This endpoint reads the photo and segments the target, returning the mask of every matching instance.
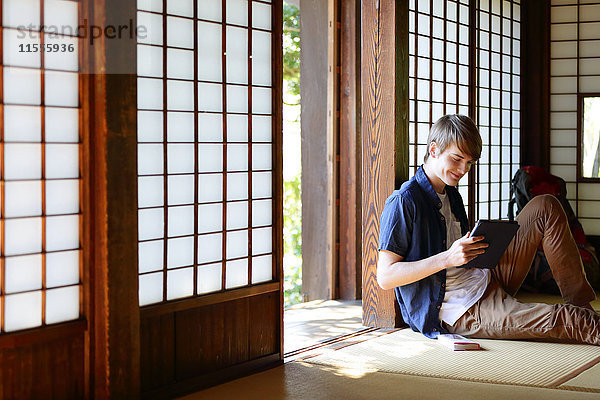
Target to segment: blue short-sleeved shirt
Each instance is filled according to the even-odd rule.
[[[379,241],[379,250],[387,250],[403,257],[403,261],[416,261],[427,258],[446,250],[446,223],[440,211],[442,205],[439,197],[433,188],[421,165],[413,177],[387,198],[381,218]],[[446,269],[416,282],[395,288],[395,293],[404,321],[409,324],[414,331],[419,331],[429,338],[435,338],[441,332],[447,332],[441,325],[439,318],[439,312],[445,293]],[[452,212],[460,223],[463,236],[468,230],[468,221],[461,196],[455,187],[445,186]]]

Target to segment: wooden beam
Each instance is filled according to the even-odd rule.
[[[408,52],[407,46],[408,2],[397,2],[393,0],[368,0],[362,2],[362,134],[362,231],[363,245],[362,249],[363,281],[363,325],[375,327],[394,327],[400,325],[400,318],[393,291],[382,290],[378,285],[376,279],[378,252],[379,220],[386,199],[401,180],[405,179],[404,172],[408,163],[403,161],[402,148],[406,140],[398,135],[407,137],[406,111],[402,107],[406,106],[408,98],[406,90],[408,86],[406,77]],[[403,38],[398,35],[406,34]]]
[[[93,287],[93,310],[94,316],[91,335],[90,350],[93,354],[91,370],[94,376],[91,391],[92,398],[117,398],[138,399],[140,394],[140,346],[137,262],[137,156],[136,108],[137,100],[136,75],[136,36],[129,34],[110,39],[104,35],[95,39],[91,46],[90,85],[90,139],[91,187],[92,241],[90,274]],[[90,26],[103,28],[110,26],[136,26],[136,0],[99,0],[90,5]]]

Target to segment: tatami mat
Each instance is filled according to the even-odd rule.
[[[302,360],[314,364],[333,366],[350,371],[384,372],[492,383],[545,387],[557,387],[598,363],[600,359],[600,346],[522,341],[488,340],[475,339],[485,349],[481,351],[452,351],[438,343],[408,329],[404,329],[363,342],[336,350],[325,350],[323,354]]]

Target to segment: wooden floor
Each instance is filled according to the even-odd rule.
[[[318,300],[299,304],[284,310],[284,354],[289,355],[297,352],[301,349],[312,347],[329,342],[334,339],[368,329],[362,326],[362,309],[361,300],[352,301],[332,300]]]

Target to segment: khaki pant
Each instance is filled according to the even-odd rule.
[[[492,280],[482,298],[474,305],[452,326],[446,326],[450,332],[478,338],[529,339],[542,339],[566,342],[581,342],[600,345],[600,316],[593,311],[577,306],[586,304],[595,299],[595,293],[587,281],[579,253],[569,228],[565,213],[557,199],[550,195],[544,195],[533,198],[516,218],[520,225],[519,230],[496,268],[492,270]],[[567,304],[552,305],[536,303],[520,303],[514,297],[528,273],[537,249],[541,242],[544,251],[563,298]]]

